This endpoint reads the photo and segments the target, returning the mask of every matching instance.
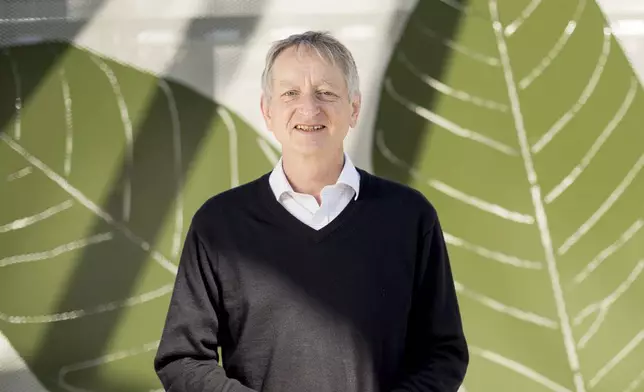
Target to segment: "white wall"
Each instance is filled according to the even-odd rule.
[[[642,82],[644,82],[644,0],[597,0],[609,20],[614,34],[621,43],[627,55],[631,61]]]

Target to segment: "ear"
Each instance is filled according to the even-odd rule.
[[[351,111],[350,126],[351,128],[355,128],[357,124],[358,119],[361,107],[361,94],[355,94],[351,102],[352,112]]]
[[[271,124],[271,114],[270,112],[268,99],[264,93],[262,93],[260,99],[260,109],[262,113],[264,120],[269,131],[272,131]]]

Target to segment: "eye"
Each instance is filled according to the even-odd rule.
[[[326,97],[334,97],[336,96],[333,92],[327,91],[320,91],[319,93]]]
[[[290,90],[286,92],[283,95],[283,96],[290,97],[294,96],[298,93],[294,90]]]

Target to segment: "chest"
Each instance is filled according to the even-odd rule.
[[[349,328],[377,346],[383,341],[404,334],[408,312],[411,304],[416,256],[413,244],[399,236],[390,235],[385,231],[369,241],[347,232],[328,241],[303,245],[300,238],[275,233],[275,238],[246,247],[239,247],[222,255],[222,289],[225,306],[229,311],[230,330],[238,334],[237,338],[242,339],[243,335],[290,334],[294,337],[304,335],[333,334],[333,328]]]

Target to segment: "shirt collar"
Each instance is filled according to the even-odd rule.
[[[280,158],[269,177],[269,182],[275,197],[279,200],[284,193],[295,192],[293,189],[286,176],[283,169],[282,158]],[[350,186],[355,192],[354,200],[358,198],[360,187],[360,175],[349,157],[345,152],[344,156],[345,160],[343,168],[335,184],[341,183]]]

